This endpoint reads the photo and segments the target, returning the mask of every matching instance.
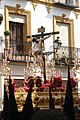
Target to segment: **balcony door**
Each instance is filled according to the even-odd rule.
[[[30,51],[31,49],[31,44],[27,44],[31,42],[31,39],[27,38],[26,36],[31,34],[31,13],[32,12],[28,11],[21,9],[19,11],[15,8],[18,6],[14,7],[10,6],[5,6],[5,30],[11,30],[12,35],[11,36],[10,45],[13,49],[14,53],[16,51],[14,50],[19,51],[24,51],[25,53]]]
[[[59,33],[57,36],[57,34],[53,36],[55,41],[56,40],[58,36],[61,41],[62,43],[62,44],[61,48],[57,51],[56,55],[55,55],[58,60],[58,61],[62,61],[60,60],[64,57],[63,56],[65,57],[67,61],[63,61],[66,62],[69,60],[71,62],[72,62],[74,55],[74,49],[72,49],[74,46],[74,21],[73,20],[68,18],[64,18],[63,16],[59,17],[61,16],[54,16],[53,19],[54,29],[53,27],[54,31],[59,31]]]
[[[62,46],[66,46],[69,47],[71,42],[70,41],[70,25],[66,23],[63,23],[57,22],[56,25],[57,32],[58,30],[60,32],[58,36],[59,36],[62,43]]]
[[[57,36],[59,36],[62,43],[62,46],[74,47],[74,21],[73,20],[68,18],[64,18],[61,16],[62,17],[58,16],[53,16],[53,23],[54,25],[53,30],[55,31],[59,31],[59,35],[55,35],[53,36],[55,41],[55,38],[56,40]]]
[[[9,21],[9,26],[11,33],[10,46],[13,50],[13,52],[18,51],[18,52],[23,51],[23,25],[24,24],[20,23]]]

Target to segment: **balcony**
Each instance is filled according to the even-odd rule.
[[[76,59],[77,64],[79,65],[80,63],[80,48],[74,48],[62,46],[59,50],[57,50],[54,54],[55,63],[58,64],[67,65],[68,63],[72,65],[74,65],[74,60]]]
[[[14,53],[10,51],[8,51],[8,55],[7,60],[11,62],[21,62],[19,63],[23,62],[21,63],[28,62],[34,62],[32,61],[33,57],[33,56],[28,53],[22,52],[18,52]]]
[[[50,56],[52,54],[54,61],[55,59],[55,64],[57,65],[61,65],[59,64],[63,65],[67,65],[68,63],[72,65],[74,65],[74,63],[75,57],[79,66],[80,62],[80,48],[74,48],[62,46],[59,48],[61,49],[55,50],[52,52],[46,52],[45,57],[46,55]],[[11,49],[8,51],[8,61],[13,62],[33,62],[33,56],[30,54],[23,52],[19,52],[13,53]]]

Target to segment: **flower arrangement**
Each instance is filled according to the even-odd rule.
[[[53,87],[61,87],[62,85],[62,77],[60,76],[54,76],[53,79]]]
[[[72,76],[70,79],[71,80],[72,88],[75,88],[77,84],[77,83]]]

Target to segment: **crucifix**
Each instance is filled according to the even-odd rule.
[[[34,41],[37,45],[40,41],[42,45],[42,48],[40,52],[41,52],[43,61],[43,73],[44,79],[44,83],[46,83],[46,64],[45,57],[44,44],[44,40],[45,40],[50,37],[50,36],[55,34],[59,34],[59,31],[56,32],[44,33],[45,31],[45,29],[42,25],[41,28],[38,28],[38,33],[41,33],[39,34],[28,36],[26,37],[29,38],[33,38],[32,41],[33,43]],[[46,36],[48,37],[43,37]],[[39,38],[39,42],[38,40]]]
[[[44,79],[44,83],[46,83],[46,65],[45,56],[44,49],[45,51],[44,44],[44,39],[42,42],[42,53],[43,65],[43,73]],[[41,32],[41,37],[43,40],[44,36],[45,29],[42,25],[41,28],[38,28],[38,33]]]

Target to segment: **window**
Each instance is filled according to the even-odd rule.
[[[66,3],[69,4],[75,5],[76,0],[66,0]]]
[[[12,22],[10,20],[9,25],[9,26],[11,33],[10,46],[12,49],[13,47],[14,52],[15,50],[21,52],[19,51],[23,51],[23,24],[22,23]]]
[[[10,29],[12,33],[10,44],[10,46],[12,45],[14,51],[16,50],[18,51],[29,52],[30,49],[31,51],[31,44],[27,44],[30,43],[31,43],[31,39],[27,38],[26,36],[31,34],[31,13],[32,12],[28,11],[21,9],[18,11],[17,12],[16,7],[9,6],[5,6],[5,30],[9,30]]]
[[[62,44],[62,45],[66,46],[65,45],[68,47],[74,47],[74,21],[73,20],[68,18],[64,18],[61,16],[62,17],[58,16],[53,16],[53,20],[54,28],[53,27],[54,31],[59,31],[60,33],[61,34],[57,35],[52,36],[54,37],[54,40],[56,40],[57,36],[59,36],[61,40]],[[66,44],[65,42],[66,40]]]
[[[58,60],[60,62],[64,62],[62,60],[64,54],[65,56],[65,63],[69,62],[68,61],[72,64],[73,64],[74,51],[73,47],[74,49],[74,21],[73,20],[66,17],[66,14],[64,18],[64,15],[60,16],[54,16],[53,19],[54,29],[53,27],[54,31],[59,31],[59,34],[57,35],[52,36],[55,37],[52,39],[56,40],[58,36],[60,40],[61,40],[62,44],[60,48],[59,50],[58,48],[56,55],[55,56]]]
[[[59,36],[62,43],[62,46],[70,46],[70,33],[69,35],[70,31],[69,32],[70,28],[70,25],[66,23],[63,23],[57,22],[56,25],[57,32],[58,30],[60,32],[58,36]]]
[[[71,5],[78,5],[78,0],[62,0],[58,1],[58,2]]]

